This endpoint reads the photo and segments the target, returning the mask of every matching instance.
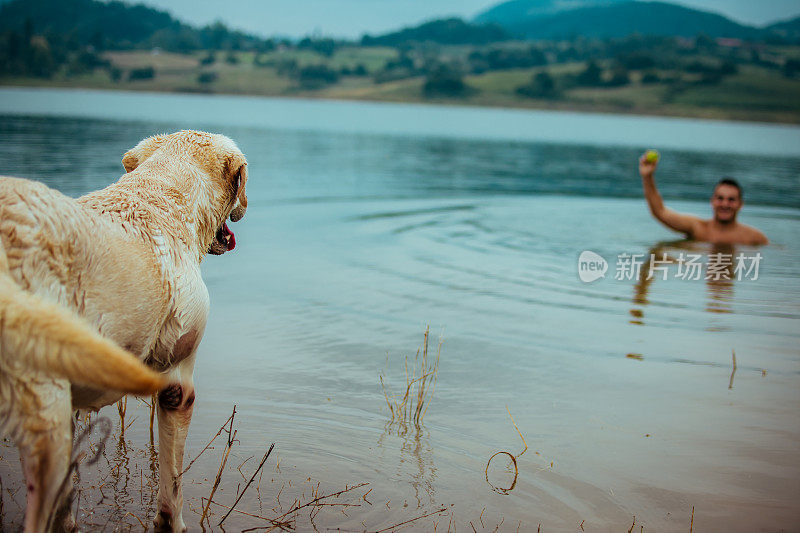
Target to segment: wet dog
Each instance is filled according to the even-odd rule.
[[[158,393],[159,483],[157,529],[183,532],[181,473],[184,445],[195,397],[192,376],[196,350],[203,334],[209,310],[209,296],[198,267],[207,253],[218,255],[235,248],[235,239],[226,222],[242,219],[246,209],[247,164],[244,155],[228,137],[203,132],[185,131],[146,138],[125,154],[122,163],[128,173],[106,188],[74,200],[37,182],[0,177],[0,432],[11,437],[20,450],[27,489],[25,532],[40,532],[63,526],[54,518],[66,505],[73,434],[71,415],[74,409],[95,410],[119,400],[125,393]]]

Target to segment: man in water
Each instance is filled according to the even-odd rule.
[[[743,204],[741,188],[737,182],[731,179],[722,179],[716,184],[711,199],[713,218],[708,221],[693,215],[679,213],[665,207],[655,184],[654,175],[658,161],[648,161],[644,154],[639,161],[639,171],[642,179],[645,196],[652,215],[662,223],[675,231],[683,233],[690,239],[721,244],[735,244],[758,245],[768,244],[768,238],[757,229],[737,222],[736,217]]]

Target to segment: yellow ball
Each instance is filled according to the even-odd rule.
[[[660,156],[659,153],[655,150],[648,150],[645,154],[645,161],[649,163],[654,163],[658,162]]]

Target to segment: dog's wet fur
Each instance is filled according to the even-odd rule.
[[[192,375],[196,352],[208,317],[209,297],[198,266],[207,253],[219,255],[235,248],[235,238],[226,221],[238,222],[246,213],[247,162],[241,152],[228,137],[194,130],[146,138],[123,156],[124,176],[104,189],[74,200],[37,182],[0,176],[0,430],[19,447],[27,489],[25,533],[32,533],[69,528],[74,523],[65,509],[71,482],[68,469],[73,439],[71,417],[74,410],[96,410],[119,400],[125,394],[158,394],[159,474],[158,512],[155,518],[156,530],[183,531],[181,473],[184,445],[195,397]]]

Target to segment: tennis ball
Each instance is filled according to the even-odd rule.
[[[645,154],[645,161],[648,163],[654,163],[658,162],[660,156],[659,153],[655,150],[647,150]]]

